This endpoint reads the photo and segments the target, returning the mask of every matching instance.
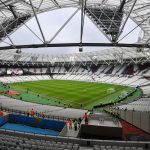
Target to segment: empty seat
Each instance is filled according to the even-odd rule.
[[[99,148],[99,145],[94,145],[94,148]]]
[[[138,148],[134,147],[131,147],[131,150],[136,150]]]
[[[107,149],[110,149],[112,147],[110,146],[106,146]]]
[[[144,148],[141,147],[137,148],[137,150],[144,150],[142,149]]]
[[[130,147],[125,147],[125,150],[130,150]]]
[[[66,148],[70,150],[71,148],[72,150],[72,145],[66,145]]]
[[[100,148],[102,149],[107,148],[105,146],[101,145]]]
[[[72,149],[74,150],[78,150],[79,149],[79,145],[73,145]]]
[[[117,149],[119,147],[117,146],[112,146],[113,149]]]

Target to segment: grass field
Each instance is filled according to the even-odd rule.
[[[133,88],[118,85],[104,84],[93,83],[76,81],[52,80],[47,80],[45,81],[37,81],[31,82],[17,83],[11,84],[11,88],[21,92],[23,95],[27,89],[28,87],[29,91],[28,94],[36,95],[38,94],[44,98],[48,98],[49,102],[54,101],[59,104],[65,104],[70,105],[75,108],[80,108],[82,104],[84,109],[90,109],[95,105],[97,105],[101,103],[108,103],[114,101],[116,101],[121,94],[122,91],[132,92]],[[45,100],[41,98],[37,103],[50,104],[52,103],[45,102]],[[36,98],[32,97],[29,101],[36,102]],[[110,89],[114,89],[113,93],[109,93],[108,90]],[[30,97],[27,94],[26,97]]]

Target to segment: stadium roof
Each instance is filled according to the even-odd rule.
[[[67,60],[72,61],[72,59],[75,61],[93,61],[93,58],[97,60],[109,60],[118,59],[120,62],[120,59],[127,59],[140,58],[145,57],[148,62],[149,60],[149,49],[144,48],[144,45],[150,45],[150,0],[84,0],[38,0],[0,0],[0,16],[1,17],[0,24],[0,37],[1,41],[6,42],[4,41],[7,37],[10,41],[12,46],[15,50],[15,43],[12,42],[9,35],[16,31],[20,27],[23,25],[26,25],[26,22],[33,17],[35,17],[41,33],[43,44],[47,43],[46,42],[44,36],[37,17],[37,14],[44,12],[67,7],[76,7],[82,10],[88,17],[96,26],[106,37],[111,43],[119,43],[120,39],[119,38],[127,22],[128,18],[132,19],[137,25],[136,27],[140,27],[143,31],[143,37],[139,38],[138,44],[143,44],[143,48],[119,48],[115,47],[111,50],[107,50],[98,52],[85,53],[79,54],[71,54],[55,56],[34,54],[20,53],[22,54],[16,54],[15,51],[3,51],[0,56],[0,60],[21,61],[41,61],[46,62],[46,61],[50,62],[54,61],[63,62]],[[141,52],[137,53],[137,51],[138,50]]]
[[[91,62],[96,65],[99,63],[97,62],[103,62],[107,64],[116,63],[121,63],[119,64],[125,63],[125,62],[129,64],[132,63],[145,63],[150,61],[150,53],[146,51],[144,52],[137,52],[137,49],[135,48],[126,48],[112,48],[114,49],[109,49],[101,51],[88,52],[84,53],[64,54],[53,55],[41,54],[29,53],[21,52],[19,55],[15,50],[11,50],[3,51],[0,55],[0,64],[13,64],[13,65],[21,63],[24,65],[28,63],[33,64],[40,64],[49,63],[53,65],[55,63],[59,63],[57,62],[64,64],[68,62],[72,63],[73,64],[77,62],[79,62],[83,64],[84,66],[87,62]]]

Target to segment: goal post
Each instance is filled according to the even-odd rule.
[[[127,91],[121,91],[121,97],[125,97],[129,94],[128,93]]]
[[[115,88],[109,88],[108,90],[107,88],[107,93],[110,94],[114,93],[115,92]]]

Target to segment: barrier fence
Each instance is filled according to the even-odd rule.
[[[58,120],[65,121],[65,122],[69,119],[66,117],[58,116],[50,115],[46,115],[43,113],[36,112],[35,115],[36,117],[48,119]],[[10,113],[18,114],[27,116],[27,111],[20,110],[12,109],[6,107],[0,106],[0,110],[5,112]]]

